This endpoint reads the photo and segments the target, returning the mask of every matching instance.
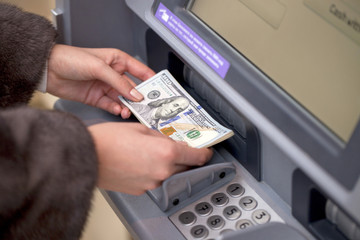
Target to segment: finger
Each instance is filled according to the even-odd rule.
[[[120,94],[118,91],[113,88],[112,89],[106,92],[106,95],[110,98],[117,102],[123,106],[123,104],[120,100],[119,98]]]
[[[115,71],[109,66],[104,63],[103,64],[99,64],[102,65],[94,69],[94,77],[107,83],[111,86],[117,91],[118,91],[120,95],[124,96],[124,97],[133,101],[141,101],[143,98],[142,94],[138,92],[126,78],[122,77],[119,73]]]
[[[150,78],[155,75],[155,72],[148,67],[147,66],[136,59],[126,54],[127,56],[126,62],[125,71],[129,73],[135,77],[143,81],[144,81]]]
[[[130,117],[131,115],[131,111],[127,108],[121,100],[120,102],[119,95],[120,95],[119,92],[114,89],[113,89],[106,93],[107,96],[120,104],[121,108],[121,117],[124,119],[126,119]],[[135,82],[134,84],[130,79],[130,83],[133,83],[135,86]]]
[[[123,104],[118,98],[119,94],[116,90],[111,90],[110,92],[106,93],[106,96],[110,98],[112,100],[120,105],[120,107],[119,109],[116,105],[116,111],[110,113],[116,114],[114,115],[118,115],[120,114],[123,119],[126,119],[130,117],[131,116],[131,112],[128,107]]]
[[[137,85],[134,81],[127,76],[127,75],[124,74],[122,75],[124,79],[125,79],[134,87],[138,86]]]
[[[117,102],[107,96],[104,95],[99,99],[95,105],[95,107],[97,107],[109,112],[115,115],[118,115],[122,113],[123,109],[121,105]],[[126,113],[125,111],[124,113]],[[124,116],[126,116],[125,114]]]
[[[123,109],[122,107],[121,113],[121,117],[124,119],[128,119],[131,115],[131,111],[126,107],[124,107]]]
[[[114,69],[120,73],[128,72],[135,77],[143,81],[148,79],[156,73],[147,66],[138,60],[124,52],[120,50],[116,49],[105,49],[89,48],[85,48],[84,50],[104,60],[107,64],[111,65]],[[112,58],[107,57],[111,54]]]
[[[175,165],[173,171],[174,169],[173,174],[174,174],[178,173],[183,172],[190,169],[190,166],[182,165]]]
[[[208,148],[200,148],[200,149],[187,146],[183,143],[177,143],[181,153],[181,157],[176,161],[177,164],[191,166],[201,166],[205,164],[212,157],[213,153],[212,149]]]

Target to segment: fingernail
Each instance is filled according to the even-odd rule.
[[[142,100],[143,99],[143,95],[134,88],[135,89],[133,89],[130,91],[130,95],[137,99],[138,100]]]

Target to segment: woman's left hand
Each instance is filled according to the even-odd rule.
[[[144,97],[134,88],[136,84],[124,73],[127,73],[143,81],[153,76],[155,73],[148,67],[128,54],[117,49],[103,48],[105,49],[95,48],[82,48],[56,44],[53,48],[51,52],[48,64],[48,73],[47,92],[62,98],[81,102],[93,106],[98,107],[116,115],[120,115],[124,118],[130,117],[130,111],[122,104],[118,98],[121,95],[133,101],[140,101]]]

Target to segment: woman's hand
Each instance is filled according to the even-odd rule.
[[[130,117],[130,111],[122,104],[118,98],[121,95],[133,101],[139,101],[144,98],[135,88],[135,83],[124,73],[127,73],[143,81],[151,77],[155,74],[151,69],[126,53],[116,49],[81,48],[64,45],[55,45],[51,52],[48,64],[48,75],[47,92],[62,98],[77,101],[103,109],[116,115],[120,114],[124,118]]]
[[[99,177],[98,186],[105,189],[137,195],[141,194],[148,190],[156,188],[167,178],[176,173],[186,170],[191,166],[200,166],[206,163],[212,157],[212,150],[204,148],[202,149],[191,148],[185,143],[181,142],[177,142],[166,136],[154,130],[152,130],[138,123],[103,123],[90,126],[89,128],[94,140],[99,161]]]

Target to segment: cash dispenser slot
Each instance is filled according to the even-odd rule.
[[[147,58],[148,65],[156,72],[166,69],[170,72],[191,96],[218,122],[228,128],[234,130],[234,136],[218,145],[224,148],[241,164],[251,173],[253,177],[259,181],[261,180],[260,141],[258,131],[252,124],[227,101],[225,97],[219,94],[206,79],[201,76],[188,64],[161,38],[152,30],[148,29],[146,32]]]
[[[330,199],[325,195],[322,192],[317,185],[300,170],[296,170],[293,175],[292,212],[294,217],[298,219],[300,223],[316,236],[319,239],[350,240],[360,240],[360,227],[343,211]]]

